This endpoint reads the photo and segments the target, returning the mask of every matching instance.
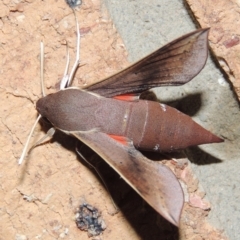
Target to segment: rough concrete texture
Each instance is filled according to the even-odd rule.
[[[211,210],[208,219],[213,226],[223,230],[230,239],[234,240],[239,238],[240,232],[239,227],[240,213],[240,191],[238,187],[240,180],[239,170],[240,168],[240,155],[239,151],[240,143],[240,127],[239,123],[240,117],[239,106],[234,93],[231,89],[231,85],[222,73],[220,68],[214,62],[215,59],[210,56],[206,66],[202,72],[192,81],[184,86],[180,87],[159,88],[155,90],[161,102],[171,102],[182,111],[191,115],[195,120],[208,129],[225,139],[225,143],[221,144],[214,144],[192,149],[187,151],[189,158],[192,163],[192,167],[202,186],[211,205]],[[140,0],[132,1],[122,0],[124,1],[105,0],[111,15],[117,28],[123,39],[129,54],[130,61],[136,60],[171,40],[196,28],[191,12],[185,2],[180,0],[167,1],[163,0],[144,1]],[[210,32],[211,47],[214,45],[214,35],[220,31],[217,27],[224,22],[228,23],[224,26],[225,32],[223,39],[219,40],[213,50],[219,52],[214,52],[217,56],[224,57],[234,74],[237,89],[239,82],[239,77],[237,73],[239,68],[239,51],[232,45],[227,50],[225,42],[229,38],[236,35],[240,28],[234,23],[237,23],[238,16],[227,18],[228,14],[238,15],[238,5],[230,1],[201,1],[191,0],[190,3],[202,27],[214,27]],[[208,21],[211,15],[213,21]],[[223,2],[227,4],[224,8]]]
[[[2,0],[0,4],[0,54],[1,58],[0,67],[1,76],[0,83],[1,104],[0,109],[1,148],[0,169],[0,239],[88,239],[87,233],[79,230],[74,222],[74,216],[79,204],[86,202],[97,208],[106,224],[107,228],[98,239],[226,239],[225,234],[231,239],[238,239],[238,210],[239,192],[237,188],[239,177],[237,172],[238,164],[239,129],[238,125],[239,115],[238,106],[227,82],[219,71],[210,60],[202,73],[194,80],[182,88],[160,88],[158,95],[160,100],[166,102],[174,101],[173,105],[190,114],[201,124],[218,135],[223,136],[227,141],[223,144],[207,146],[201,150],[195,149],[187,151],[192,163],[179,159],[178,164],[173,161],[164,161],[175,173],[181,182],[185,193],[186,202],[182,215],[180,231],[165,221],[152,209],[106,165],[83,147],[81,151],[87,154],[87,158],[96,161],[114,199],[120,210],[117,214],[106,190],[94,171],[75,154],[75,140],[60,133],[56,134],[53,140],[34,149],[23,166],[19,167],[17,162],[28,134],[36,117],[34,104],[41,95],[39,80],[39,43],[42,39],[45,44],[45,82],[48,93],[57,91],[64,70],[66,59],[66,40],[69,45],[72,63],[75,50],[75,24],[73,14],[63,0],[36,1],[18,1]],[[194,29],[195,27],[182,1],[111,1],[105,2],[120,33],[127,47],[130,61],[136,60],[158,47],[177,37]],[[74,86],[81,86],[98,80],[113,73],[127,65],[125,48],[104,6],[97,0],[85,0],[77,14],[82,35],[81,48],[81,66],[76,75]],[[36,142],[50,126],[42,121],[36,129],[31,142]],[[207,192],[207,199],[203,197]]]

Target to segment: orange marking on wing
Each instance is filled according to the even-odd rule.
[[[126,137],[115,135],[108,134],[108,136],[120,143],[124,145],[128,145],[128,141]]]
[[[135,101],[139,99],[139,95],[133,94],[124,94],[122,95],[114,96],[113,98],[118,100],[127,101]]]

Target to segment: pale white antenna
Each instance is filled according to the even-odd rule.
[[[44,73],[43,75],[44,69],[43,71],[44,63],[44,45],[42,41],[41,40],[40,47],[40,77],[41,81],[42,95],[45,96],[44,83],[43,84],[44,77]],[[31,137],[35,128],[41,117],[40,113],[36,120],[29,134],[26,142],[24,146],[24,148],[20,158],[18,162],[19,165],[22,164],[23,161],[27,153],[27,151]],[[28,152],[32,150],[33,148],[32,146],[31,148]],[[35,143],[34,147],[36,145]]]

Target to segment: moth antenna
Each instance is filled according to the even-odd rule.
[[[41,56],[40,61],[40,74],[41,84],[42,94],[44,98],[46,96],[45,92],[44,83],[44,44],[42,40],[40,43],[40,58]]]
[[[40,43],[40,77],[41,83],[42,95],[45,96],[46,96],[45,92],[44,83],[44,48],[44,44],[42,40]],[[18,162],[19,165],[21,165],[27,153],[27,151],[31,137],[35,128],[41,117],[40,113],[36,120],[28,136],[26,143],[25,143],[23,151],[20,158]],[[47,133],[47,135],[43,138],[41,139],[35,144],[30,148],[28,152],[30,152],[33,148],[39,144],[40,140],[42,141],[48,137],[49,135],[49,133]],[[53,132],[52,136],[54,134]],[[51,129],[48,131],[49,132]]]
[[[68,44],[67,42],[66,49],[67,61],[64,73],[64,75],[60,83],[60,90],[61,90],[65,89],[67,84],[69,80],[68,70],[69,68],[70,57],[69,52]]]
[[[108,193],[109,194],[113,205],[116,210],[116,211],[120,211],[119,210],[113,199],[111,195],[108,187],[106,183],[100,173],[95,166],[90,163],[78,150],[77,146],[75,149],[78,154],[89,166],[93,168],[100,178],[104,185]]]
[[[80,42],[81,38],[79,26],[78,20],[76,14],[77,13],[73,10],[75,18],[76,23],[77,37],[77,50],[75,62],[73,66],[70,74],[69,77],[67,84],[67,88],[68,87],[71,85],[73,78],[74,75],[79,65],[80,61]]]
[[[28,146],[30,141],[30,139],[36,126],[38,122],[41,117],[41,115],[39,115],[34,124],[31,130],[26,142],[21,156],[18,162],[19,165],[21,165],[26,155]]]

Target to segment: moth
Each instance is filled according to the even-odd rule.
[[[67,75],[63,78],[60,91],[46,96],[37,101],[36,108],[40,115],[51,123],[53,128],[75,137],[87,145],[110,165],[140,196],[160,214],[171,223],[178,226],[184,201],[182,189],[177,179],[171,170],[160,162],[152,161],[145,157],[139,150],[158,152],[169,152],[195,145],[223,142],[223,140],[197,124],[188,116],[169,106],[157,102],[138,99],[141,93],[155,87],[182,85],[194,78],[204,67],[208,54],[208,35],[209,29],[200,29],[183,36],[173,41],[144,58],[121,71],[95,84],[82,88],[70,87],[73,74]],[[72,72],[77,69],[79,57],[77,57],[75,66]],[[78,43],[79,48],[80,35],[77,23]]]

